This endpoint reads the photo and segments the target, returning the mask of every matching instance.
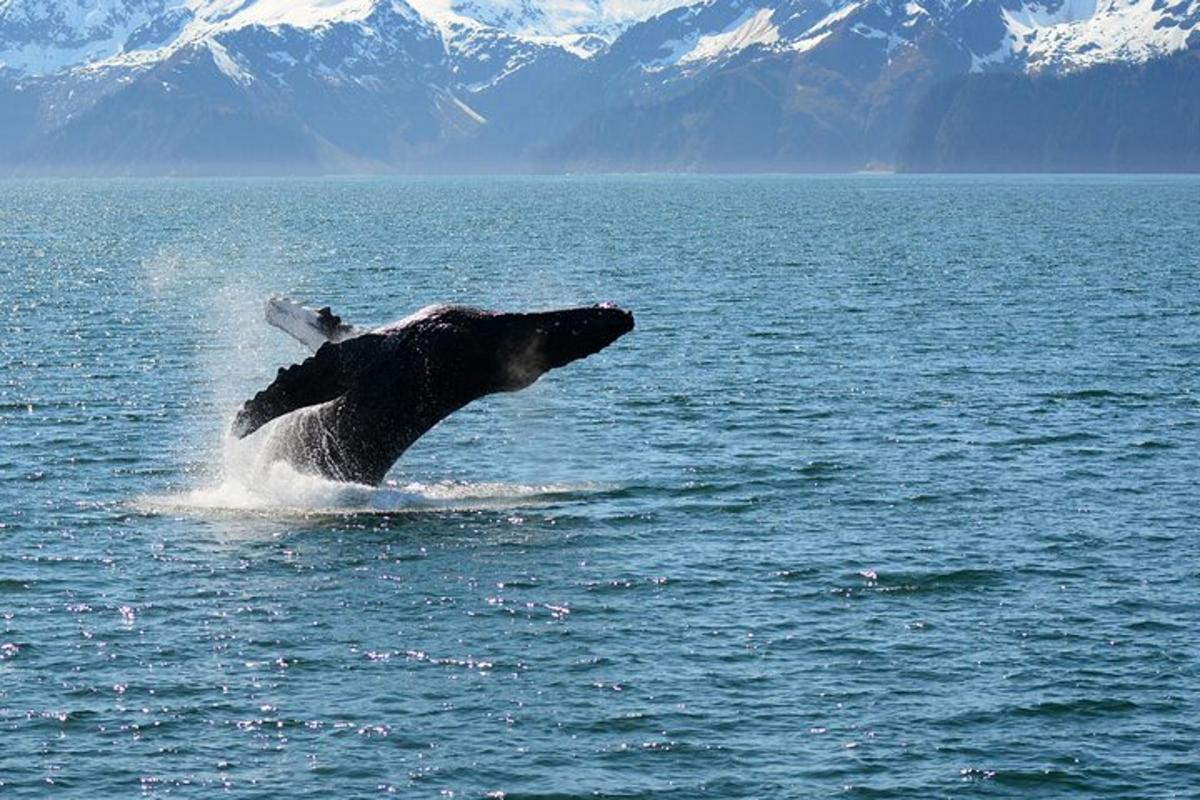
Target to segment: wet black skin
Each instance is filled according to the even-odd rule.
[[[280,456],[304,473],[377,486],[403,452],[440,420],[474,400],[492,393],[517,391],[533,383],[546,372],[597,352],[634,328],[632,313],[608,304],[537,313],[496,313],[456,305],[430,309],[409,320],[337,343],[327,343],[303,363],[281,370],[274,383],[245,404],[234,421],[233,434],[243,439],[268,422],[298,409],[307,409],[282,421],[270,440]]]

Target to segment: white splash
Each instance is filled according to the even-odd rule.
[[[173,494],[142,497],[134,504],[146,513],[181,513],[238,512],[278,515],[340,515],[432,511],[467,511],[538,506],[561,502],[579,494],[602,491],[604,487],[591,484],[552,484],[532,485],[489,482],[473,483],[446,481],[431,483],[389,481],[379,487],[335,481],[299,472],[284,460],[270,460],[270,430],[265,437],[253,436],[243,440],[227,438],[224,449],[224,468],[214,484]]]
[[[250,487],[235,480],[224,480],[215,485],[175,494],[143,497],[134,506],[145,513],[160,514],[226,512],[289,516],[385,514],[435,511],[456,512],[528,508],[558,503],[587,491],[597,491],[596,487],[559,484],[529,485],[498,483],[467,483],[451,481],[432,483],[415,482],[404,484],[389,482],[379,487],[341,483],[299,473],[280,461],[272,470],[266,483]]]

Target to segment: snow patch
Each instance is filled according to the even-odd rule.
[[[800,39],[792,43],[789,48],[793,52],[802,53],[813,49],[819,45],[828,38],[832,34],[832,30],[826,30],[815,35]]]
[[[864,6],[867,0],[862,0],[859,2],[853,2],[835,10],[819,21],[809,29],[804,38],[815,35],[828,30],[837,23],[847,18]]]
[[[483,25],[525,38],[546,36],[553,37],[588,33],[600,35],[610,40],[631,25],[667,11],[687,4],[687,0],[408,0],[420,15],[438,25],[445,17],[466,17]]]
[[[220,71],[236,83],[243,85],[250,85],[254,79],[228,52],[223,45],[214,40],[208,42],[207,46],[211,53],[214,62]]]
[[[455,96],[450,95],[450,100],[466,115],[476,123],[482,125],[487,123],[487,119]]]
[[[1046,8],[1040,3],[1025,4],[1015,9],[1004,9],[1004,14],[1011,30],[1019,29],[1027,31],[1063,24],[1069,24],[1092,18],[1096,13],[1098,6],[1097,0],[1063,0],[1062,4],[1056,8]]]
[[[557,47],[581,59],[587,60],[604,50],[612,42],[596,34],[585,33],[554,36],[529,35],[523,38],[535,44]]]
[[[189,0],[187,4],[204,26],[227,28],[243,28],[249,25],[262,25],[268,27],[290,26],[309,29],[341,22],[361,21],[373,12],[377,4],[376,0],[309,0],[305,2],[293,0]],[[398,8],[400,4],[393,4],[393,8]]]
[[[859,23],[850,28],[854,33],[866,39],[878,39],[886,41],[886,52],[889,56],[896,48],[908,43],[908,41],[894,33],[888,32]],[[807,50],[819,43],[820,39],[807,48]]]
[[[981,56],[972,52],[971,57],[972,62],[969,72],[974,73],[980,73],[992,66],[1005,64],[1013,57],[1013,40],[1011,36],[1007,36],[997,49]]]
[[[267,57],[273,61],[288,67],[294,67],[299,63],[295,58],[285,51],[273,51],[268,53],[267,52]]]
[[[779,41],[779,31],[771,21],[775,9],[758,9],[749,11],[723,32],[706,36],[701,36],[690,50],[677,59],[680,64],[712,60],[731,55],[752,46],[770,46]]]

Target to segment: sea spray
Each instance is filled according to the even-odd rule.
[[[564,484],[528,485],[497,483],[468,483],[453,481],[400,483],[390,481],[379,487],[342,483],[300,473],[285,463],[277,462],[267,471],[264,482],[252,485],[228,478],[211,485],[172,494],[141,497],[133,505],[141,511],[154,514],[194,513],[203,517],[217,511],[276,517],[322,515],[392,514],[410,512],[471,512],[543,507],[580,500],[611,487],[590,484],[568,485]]]
[[[255,435],[241,439],[227,435],[223,441],[221,470],[213,483],[174,494],[141,498],[135,505],[151,513],[193,512],[202,514],[213,511],[279,515],[393,513],[409,511],[457,511],[498,510],[566,502],[609,488],[596,484],[513,484],[498,482],[473,483],[449,480],[430,482],[406,482],[388,481],[378,487],[336,481],[300,472],[285,460],[277,457],[281,439],[287,436],[288,418],[274,421]]]
[[[236,409],[254,387],[270,374],[268,366],[302,356],[282,337],[273,336],[263,319],[261,300],[284,284],[279,251],[268,231],[261,231],[254,247],[233,260],[212,252],[215,242],[201,241],[184,245],[162,246],[141,261],[141,278],[148,307],[141,312],[160,320],[159,326],[177,331],[188,347],[167,357],[189,361],[188,377],[193,383],[187,404],[178,417],[178,431],[170,444],[184,462],[202,465],[192,471],[211,474],[223,460],[222,438]]]

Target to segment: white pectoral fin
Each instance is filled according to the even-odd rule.
[[[349,325],[345,323],[327,307],[318,310],[307,307],[291,299],[280,296],[272,296],[265,302],[265,316],[268,323],[284,331],[298,340],[314,352],[325,342],[338,342],[364,334],[368,329]]]

